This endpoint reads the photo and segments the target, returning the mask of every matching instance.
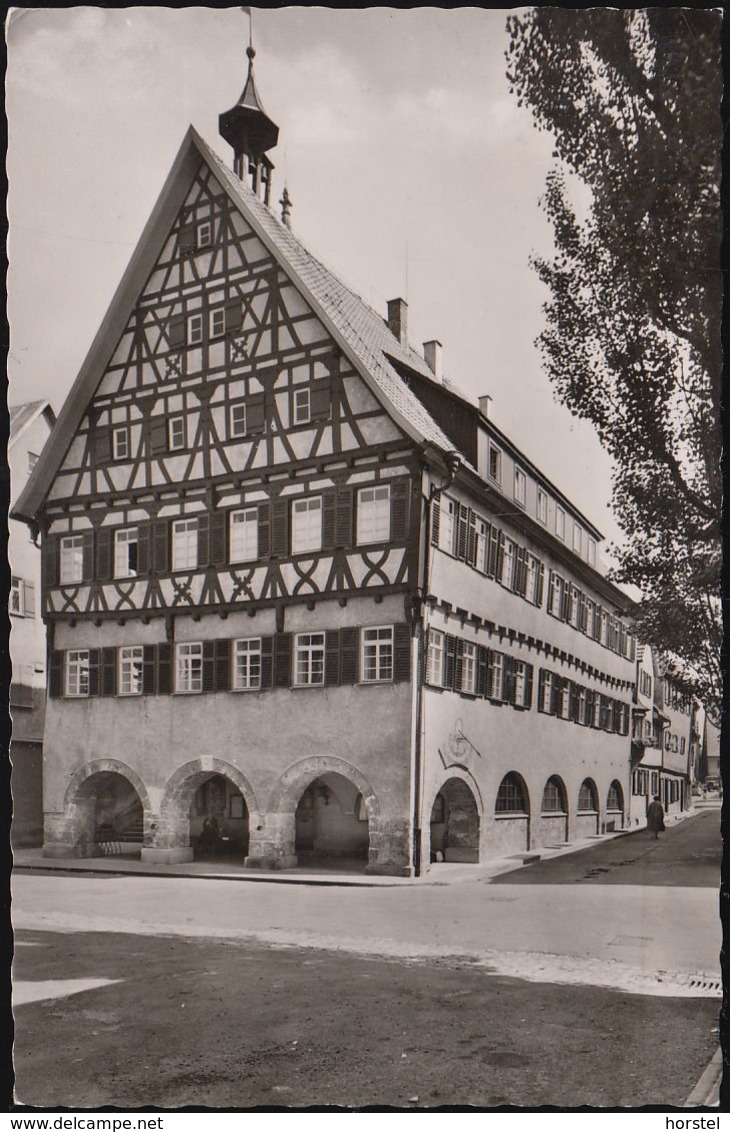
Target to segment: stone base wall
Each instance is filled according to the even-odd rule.
[[[529,850],[529,818],[525,816],[504,818],[495,818],[491,824],[486,837],[486,847],[487,855],[482,859],[489,860],[492,856],[497,858],[508,856],[514,853],[523,852]]]
[[[575,823],[575,837],[578,839],[596,835],[599,831],[598,821],[600,815],[591,813],[580,813],[576,816]]]
[[[562,844],[568,840],[568,814],[541,814],[538,824],[536,846],[545,847]]]

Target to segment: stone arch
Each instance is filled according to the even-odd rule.
[[[137,854],[147,836],[147,825],[150,813],[150,801],[147,787],[139,774],[124,762],[114,759],[98,759],[86,763],[74,773],[65,790],[63,819],[65,851],[63,855],[84,857],[124,853]]]
[[[64,798],[64,809],[74,804],[81,798],[84,784],[94,775],[102,773],[114,773],[126,778],[138,794],[144,811],[149,813],[150,803],[146,785],[137,772],[127,764],[119,760],[113,759],[99,759],[85,764],[74,773],[67,786]]]
[[[246,830],[255,829],[260,823],[258,806],[252,786],[244,774],[233,764],[212,756],[203,756],[180,766],[171,774],[163,788],[157,827],[154,832],[155,847],[164,850],[188,850],[192,860],[190,810],[196,791],[204,780],[218,774],[227,780],[243,795],[248,817]]]
[[[614,832],[618,829],[623,829],[625,818],[625,813],[624,792],[621,783],[615,779],[610,783],[607,794],[606,807],[606,821],[605,826],[606,832]]]
[[[552,847],[564,845],[569,840],[569,811],[568,792],[564,781],[561,776],[555,774],[549,776],[544,785],[541,798],[539,818],[539,844],[545,847]]]
[[[599,793],[595,782],[591,777],[587,777],[581,782],[578,793],[575,827],[577,837],[591,837],[597,835],[600,830],[600,810]]]
[[[500,856],[509,856],[513,854],[528,851],[531,846],[531,801],[527,784],[522,775],[515,771],[510,771],[504,775],[500,781],[494,803],[494,830],[493,837],[495,852]]]
[[[302,793],[316,779],[327,773],[338,774],[349,780],[358,788],[367,811],[369,821],[379,820],[380,808],[376,794],[368,780],[356,767],[342,759],[331,756],[312,756],[295,763],[284,772],[275,785],[269,797],[268,813],[295,814]]]
[[[431,808],[427,811],[429,844],[428,860],[467,863],[478,863],[480,859],[482,821],[484,810],[482,797],[476,782],[468,771],[458,767],[449,767],[433,798]]]

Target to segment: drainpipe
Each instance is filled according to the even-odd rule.
[[[423,685],[425,679],[427,626],[426,621],[426,600],[429,595],[430,575],[431,507],[434,498],[452,485],[461,463],[461,455],[454,450],[446,454],[447,478],[443,484],[437,485],[432,482],[425,500],[424,533],[423,577],[420,594],[418,626],[418,669],[416,675],[416,717],[413,816],[413,851],[414,873],[416,877],[422,876],[421,847],[422,794],[424,781],[423,764],[425,723]]]

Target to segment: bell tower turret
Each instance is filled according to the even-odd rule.
[[[279,131],[278,126],[270,119],[264,110],[256,88],[254,70],[255,50],[250,42],[246,52],[248,59],[248,73],[243,91],[235,106],[219,116],[219,133],[232,147],[234,154],[234,171],[242,181],[246,182],[266,205],[270,203],[271,177],[274,166],[266,152],[277,145]]]

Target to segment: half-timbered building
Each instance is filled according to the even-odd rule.
[[[439,342],[428,342],[422,355],[408,346],[406,304],[394,299],[385,318],[370,308],[303,246],[291,230],[286,189],[281,220],[270,207],[276,127],[260,106],[249,48],[249,75],[240,101],[220,122],[235,154],[231,171],[191,127],[38,467],[15,510],[41,533],[50,672],[45,792],[45,853],[78,856],[137,845],[146,860],[180,861],[214,841],[251,867],[286,868],[316,857],[361,859],[369,872],[413,875],[437,860],[484,860],[622,827],[628,818],[633,642],[620,616],[627,600],[598,567],[600,533],[497,427],[486,409],[441,380]]]

